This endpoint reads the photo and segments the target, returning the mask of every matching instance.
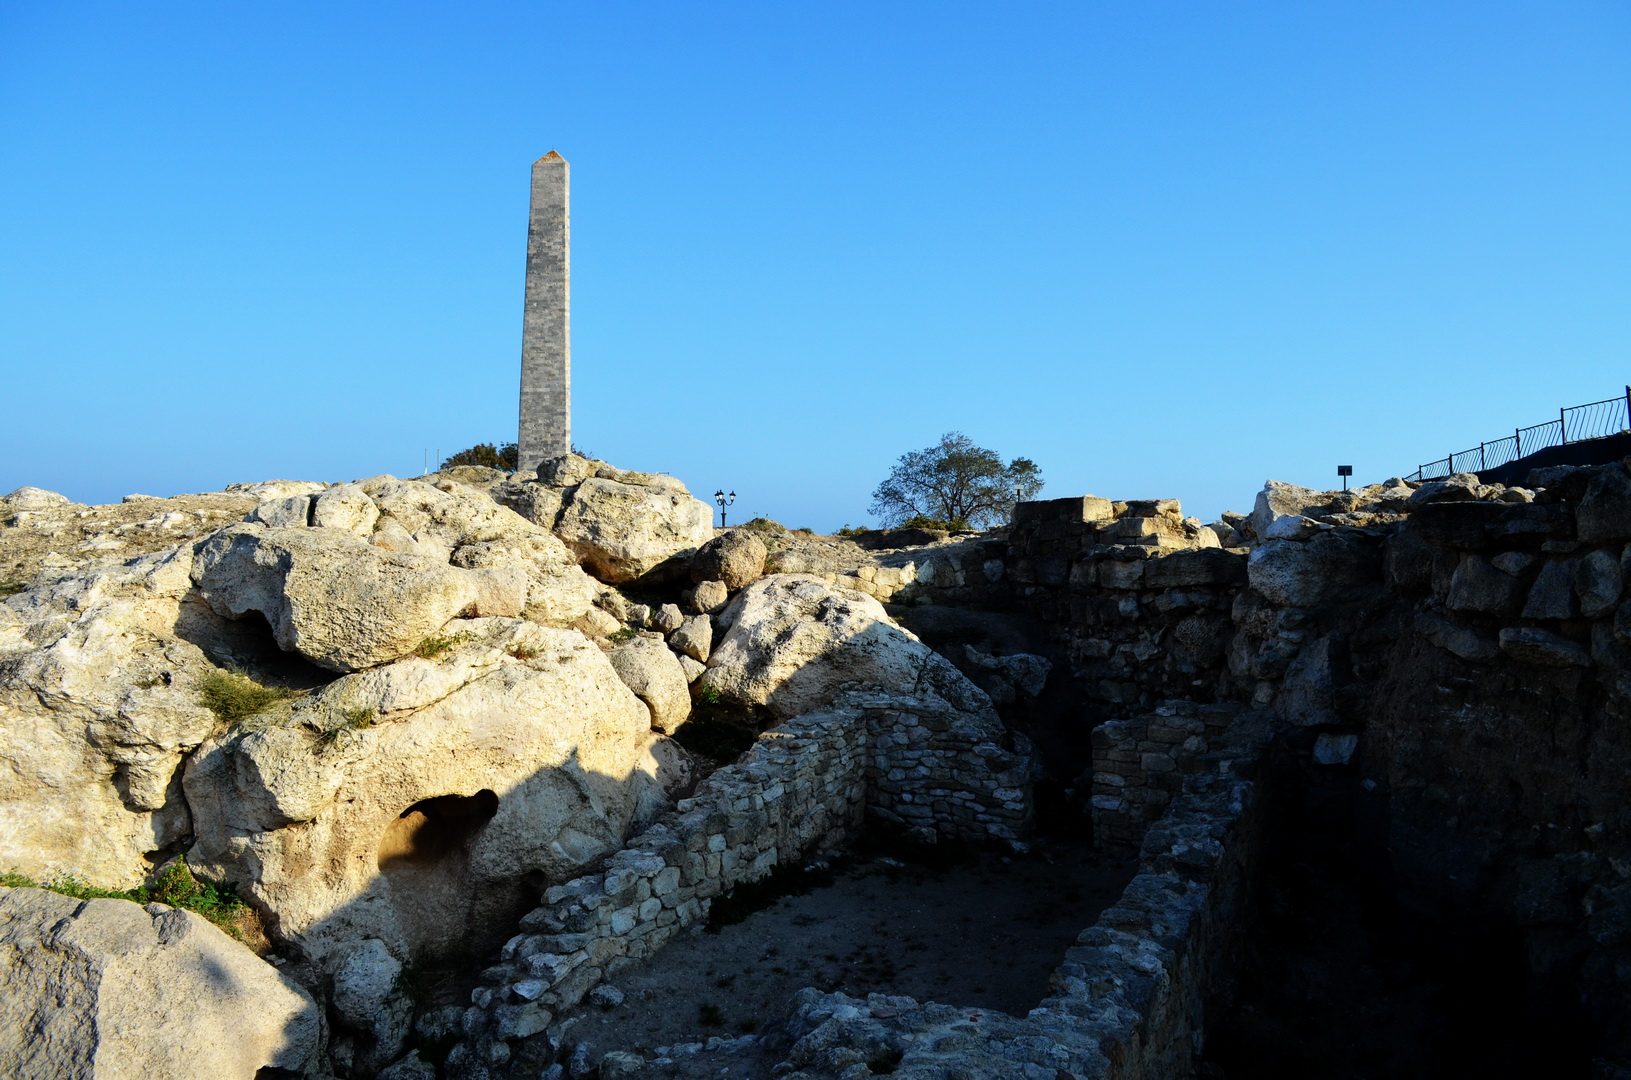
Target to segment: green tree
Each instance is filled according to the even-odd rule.
[[[1016,458],[1005,465],[997,452],[978,446],[960,431],[943,434],[938,445],[906,453],[874,492],[871,512],[891,527],[915,518],[937,520],[955,528],[984,528],[1008,520],[1015,501],[1033,499],[1044,487],[1040,468],[1030,458]]]
[[[517,445],[513,442],[496,446],[492,443],[482,443],[458,452],[444,460],[440,465],[439,469],[446,469],[458,466],[482,466],[515,472],[518,456]]]

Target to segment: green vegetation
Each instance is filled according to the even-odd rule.
[[[861,535],[869,531],[866,527],[855,527],[845,524],[842,528],[836,531],[833,535],[839,538],[850,538]]]
[[[200,703],[214,712],[223,723],[231,724],[239,722],[259,713],[276,703],[296,695],[296,691],[283,687],[271,687],[260,684],[241,671],[216,669],[207,673],[200,679],[197,687]]]
[[[635,628],[625,627],[608,634],[608,640],[614,644],[622,644],[634,639],[639,634]]]
[[[709,1027],[720,1027],[724,1022],[724,1014],[718,1006],[710,1003],[703,1003],[699,1009],[699,1021],[702,1026]]]
[[[461,632],[450,635],[434,635],[423,640],[414,650],[414,655],[426,659],[437,659],[464,642],[471,640],[472,636],[469,632]]]
[[[492,468],[513,472],[517,469],[518,453],[517,445],[513,442],[497,445],[490,443],[482,443],[458,452],[442,461],[439,466],[439,471],[459,466],[476,466]]]
[[[717,764],[726,764],[736,760],[757,741],[762,725],[759,717],[752,709],[724,701],[717,689],[705,680],[701,680],[692,687],[693,710],[690,719],[674,732],[673,739],[687,750]]]
[[[900,522],[897,528],[913,528],[946,531],[957,531],[967,529],[969,524],[964,520],[954,520],[950,521],[921,514],[917,514]]]
[[[236,938],[243,939],[241,924],[249,909],[230,887],[198,880],[192,873],[183,857],[178,857],[152,883],[130,890],[112,890],[97,887],[71,876],[36,881],[14,871],[0,875],[0,884],[9,887],[29,887],[40,888],[82,900],[106,898],[130,900],[139,904],[158,902],[199,914]]]
[[[356,707],[343,710],[339,724],[321,731],[317,737],[316,746],[327,747],[334,745],[344,732],[362,730],[373,726],[377,718],[377,712],[371,707]]]
[[[741,528],[758,532],[777,534],[786,533],[788,530],[778,522],[764,517],[756,517],[743,524]]]
[[[870,511],[888,526],[903,524],[920,517],[964,527],[984,528],[1007,521],[1016,502],[1033,499],[1044,487],[1040,468],[1028,458],[1016,458],[1005,465],[995,451],[978,446],[960,432],[947,432],[937,445],[904,454],[874,493]]]

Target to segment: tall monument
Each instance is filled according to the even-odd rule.
[[[526,272],[518,444],[518,469],[535,470],[541,461],[570,453],[570,270],[569,163],[553,150],[532,165],[530,215]]]

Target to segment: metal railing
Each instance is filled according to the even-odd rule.
[[[1416,481],[1440,479],[1455,473],[1480,472],[1513,462],[1548,447],[1569,444],[1631,431],[1631,385],[1627,385],[1624,395],[1584,405],[1560,409],[1558,418],[1538,425],[1514,430],[1514,434],[1477,446],[1419,466],[1417,472],[1405,479]]]

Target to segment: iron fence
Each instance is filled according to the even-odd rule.
[[[1609,436],[1631,430],[1631,385],[1627,385],[1624,395],[1584,405],[1560,409],[1558,418],[1544,423],[1514,430],[1514,434],[1461,451],[1455,452],[1442,459],[1420,465],[1416,473],[1406,479],[1417,481],[1441,479],[1454,473],[1482,471],[1510,463],[1545,448]]]

